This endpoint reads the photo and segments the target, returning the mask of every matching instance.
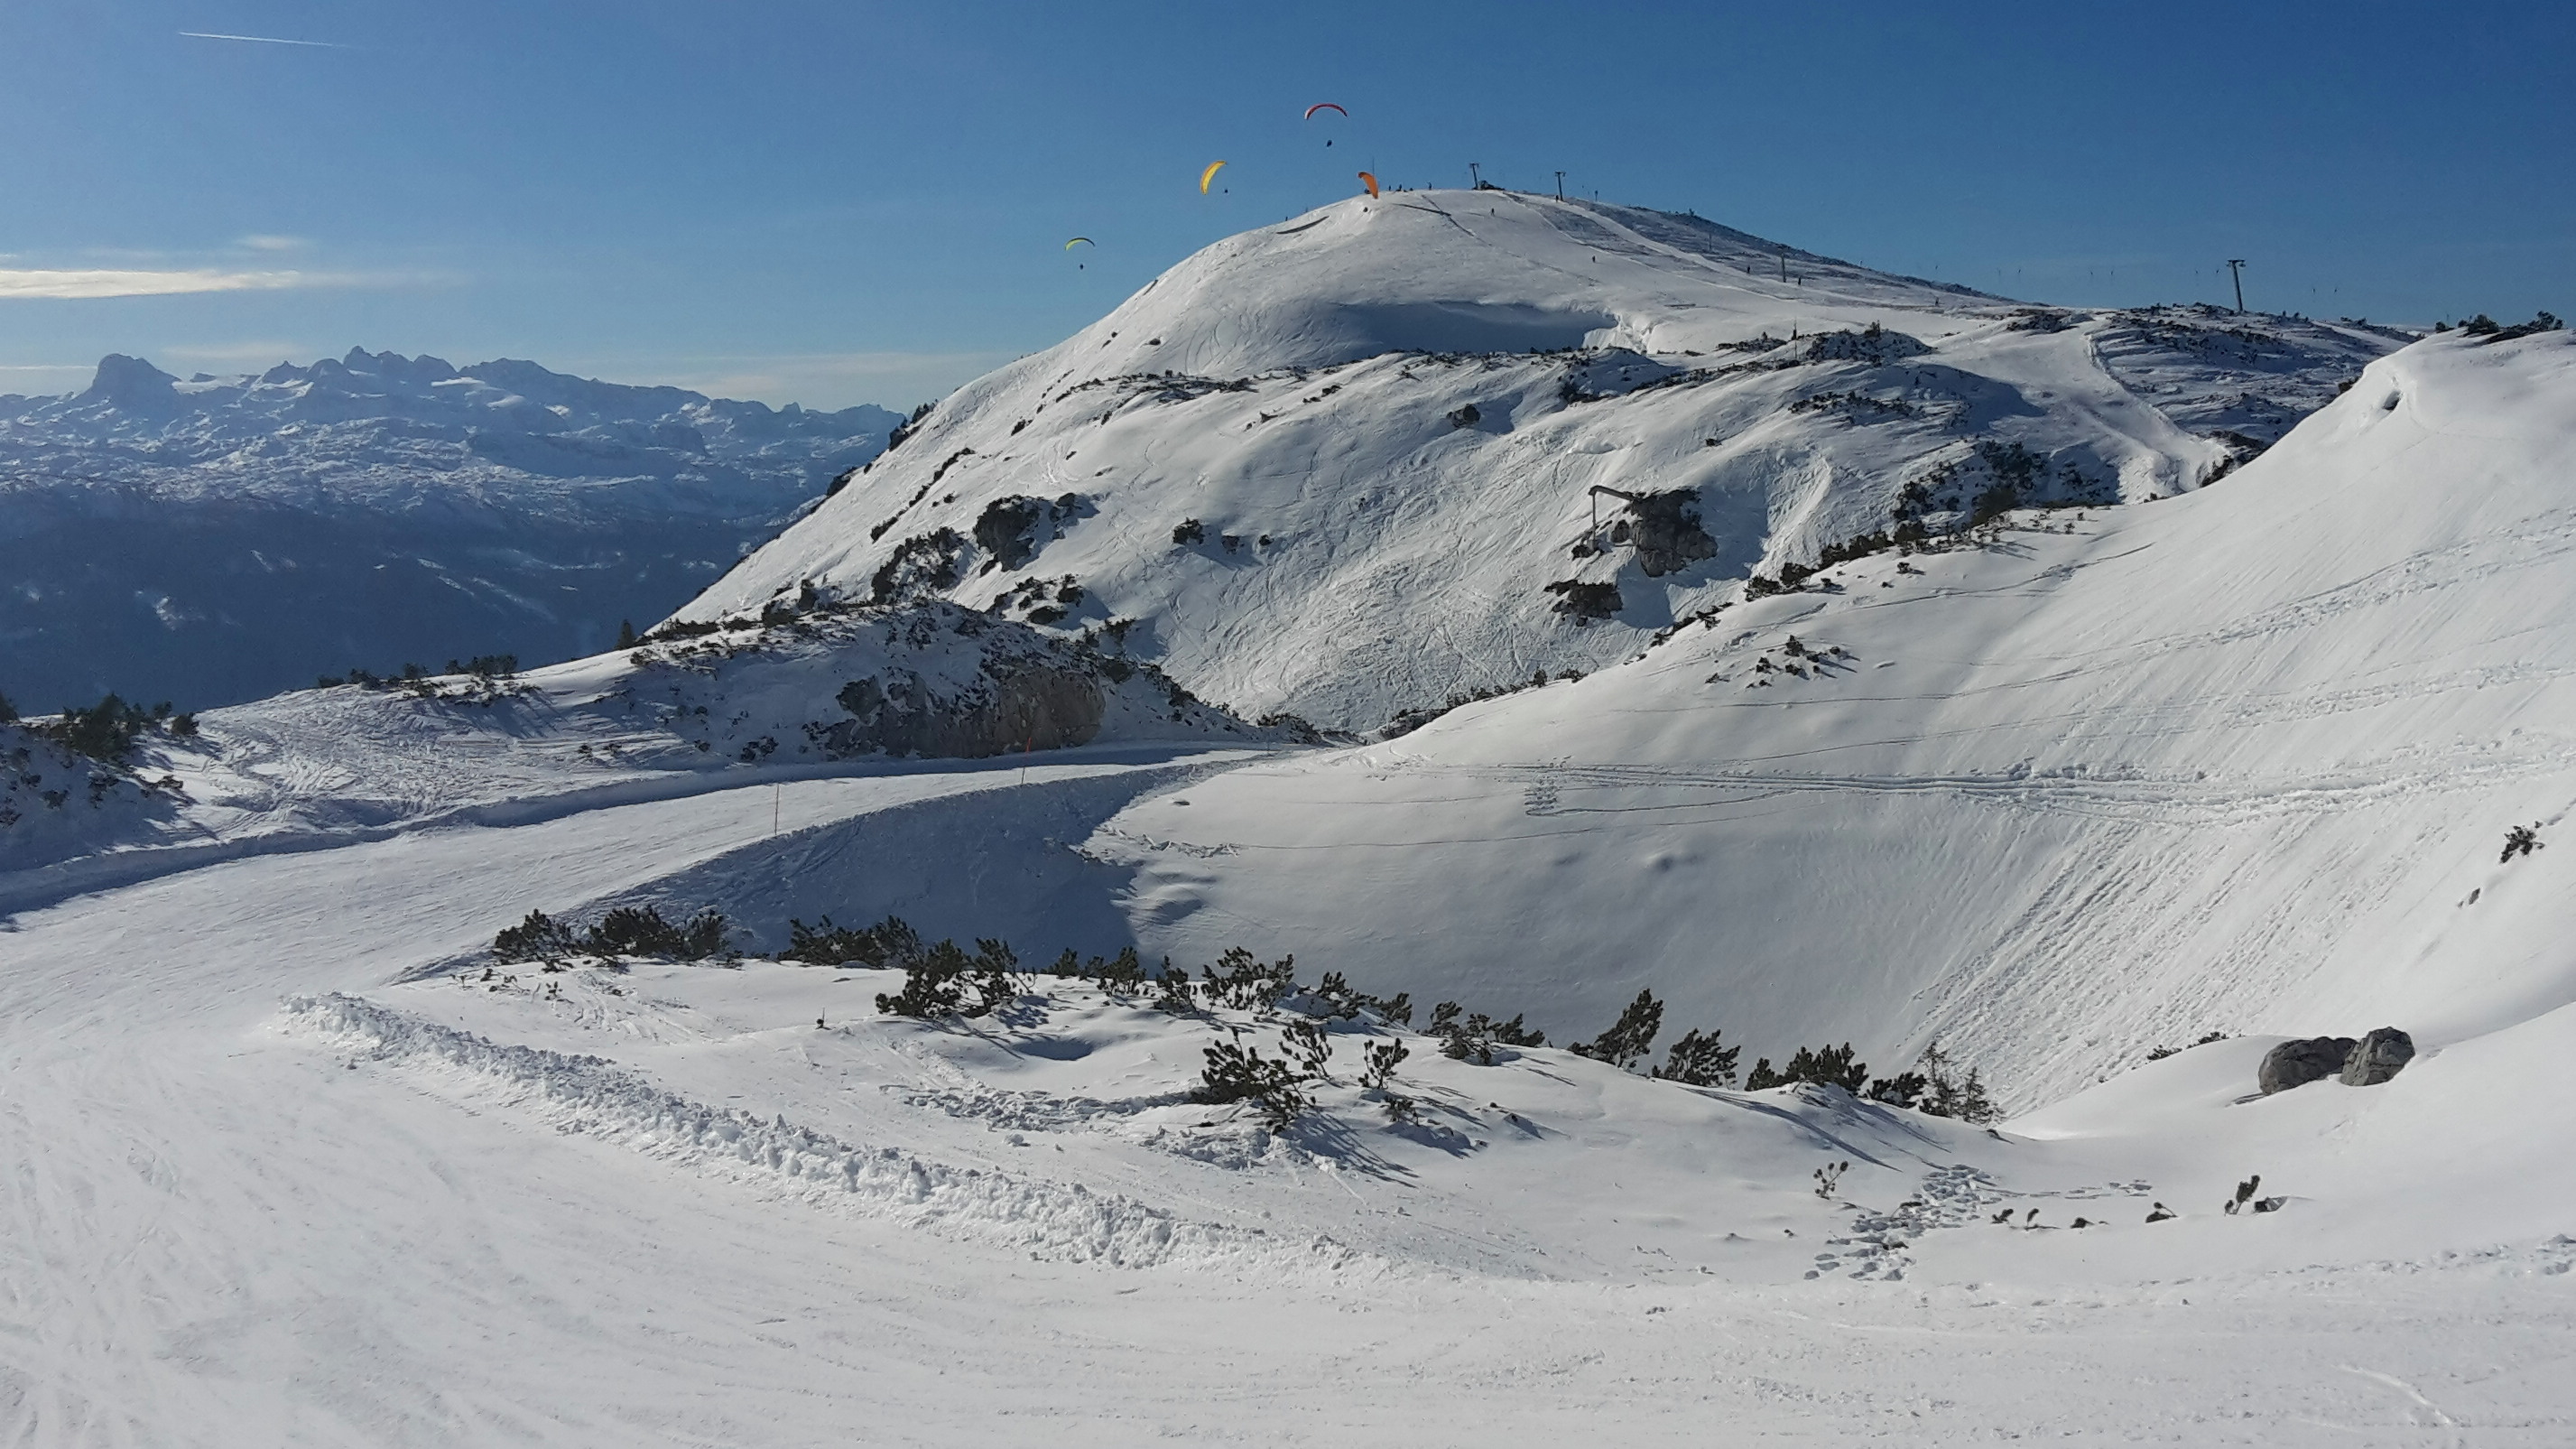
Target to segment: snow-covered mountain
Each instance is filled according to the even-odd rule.
[[[634,649],[506,676],[361,681],[155,723],[113,767],[67,752],[98,720],[0,723],[0,1154],[0,1281],[11,1285],[0,1417],[27,1440],[171,1443],[632,1443],[1637,1442],[2559,1443],[2575,1431],[2576,1120],[2558,1080],[2576,1043],[2575,862],[2576,706],[2576,339],[2557,329],[2415,341],[2262,317],[2034,312],[1797,255],[1688,220],[1500,196],[1403,193],[1219,246],[1139,296],[1215,279],[1137,338],[1086,336],[1121,382],[1017,364],[947,403],[878,465]],[[1514,648],[1516,688],[1357,743],[1228,716],[1280,703],[1354,726],[1455,662]],[[1641,296],[1844,297],[1717,361],[1717,308],[1548,302],[1604,294],[1580,256]],[[2277,1047],[2402,1029],[2403,1068],[2264,1091]],[[1322,260],[1250,303],[1222,269],[1333,226],[1413,240]],[[1475,591],[1539,561],[1565,601],[1622,599],[1593,623]],[[1980,1072],[2005,1114],[1935,1115],[1907,1069]],[[1851,1077],[1758,1087],[1747,1070],[1841,1046]],[[724,936],[661,956],[604,942],[654,919]]]
[[[1137,870],[1129,908],[1149,948],[1186,958],[1237,940],[1325,950],[1363,983],[1500,1003],[1556,1030],[1606,1018],[1642,986],[1767,1053],[1849,1039],[1867,1060],[1908,1059],[1934,1038],[1988,1068],[2015,1105],[2032,1108],[2207,1031],[2353,1034],[2394,1021],[2436,1045],[2508,1035],[2576,1000],[2576,964],[2554,942],[2568,906],[2559,871],[2497,858],[2509,827],[2559,822],[2576,801],[2576,696],[2576,516],[2564,487],[2576,448],[2576,345],[2564,331],[2495,344],[2452,333],[2373,363],[2354,387],[2221,485],[2163,501],[2079,513],[2026,511],[1922,552],[1882,551],[1826,570],[1797,589],[1736,603],[1610,670],[1462,708],[1397,741],[1249,766],[1111,820],[1096,851]]]
[[[63,398],[0,397],[0,688],[27,709],[94,700],[107,690],[194,707],[251,699],[356,667],[377,671],[501,653],[535,664],[606,649],[625,619],[642,629],[706,585],[846,471],[874,456],[899,417],[872,406],[822,413],[578,379],[512,359],[456,368],[439,359],[353,350],[345,357],[239,377],[180,380],[135,357],[106,357],[89,389]]]
[[[1220,242],[1183,261],[1093,326],[956,392],[849,486],[679,612],[684,621],[750,613],[814,587],[836,598],[939,597],[1021,611],[1033,582],[1077,581],[1087,599],[1055,628],[1131,620],[1137,646],[1196,692],[1249,716],[1289,712],[1328,729],[1373,730],[1402,713],[1623,657],[1660,630],[1733,594],[1748,574],[1814,564],[1826,548],[1910,522],[1938,531],[2009,503],[2142,501],[2190,492],[2255,454],[2407,334],[2196,307],[2087,312],[2029,306],[1803,253],[1693,217],[1499,191],[1425,191],[1351,200]]]

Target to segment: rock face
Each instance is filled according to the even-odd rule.
[[[2410,1062],[2416,1052],[2409,1034],[2393,1026],[2371,1030],[2349,1051],[2341,1069],[2340,1081],[2347,1086],[2371,1086],[2387,1082]]]
[[[2349,1086],[2371,1086],[2388,1082],[2416,1054],[2409,1034],[2391,1026],[2370,1031],[2364,1038],[2321,1037],[2286,1041],[2271,1049],[2259,1067],[2258,1082],[2263,1094],[2276,1093],[2332,1076]]]
[[[2352,1038],[2319,1037],[2286,1041],[2273,1048],[2262,1061],[2258,1074],[2259,1090],[2268,1095],[2336,1075],[2343,1067],[2348,1055],[2356,1044]]]

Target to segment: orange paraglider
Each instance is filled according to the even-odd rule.
[[[1207,194],[1211,183],[1217,172],[1229,163],[1223,160],[1218,160],[1207,166],[1203,172],[1199,182],[1199,189],[1203,195]]]
[[[1376,199],[1379,195],[1379,182],[1372,172],[1362,171],[1357,173],[1358,179],[1362,181],[1369,196]]]

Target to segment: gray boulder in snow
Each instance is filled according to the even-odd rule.
[[[2406,1066],[2416,1053],[2408,1032],[2392,1027],[2384,1027],[2371,1031],[2350,1049],[2342,1065],[2339,1081],[2348,1086],[2370,1086],[2385,1083]]]
[[[2258,1082],[2261,1092],[2268,1095],[2336,1075],[2343,1068],[2348,1055],[2357,1043],[2351,1038],[2320,1037],[2285,1041],[2274,1047],[2263,1059],[2258,1072]]]

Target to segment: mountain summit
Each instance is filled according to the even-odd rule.
[[[1088,329],[963,388],[902,435],[901,446],[679,613],[683,622],[746,615],[797,597],[887,602],[930,595],[1120,638],[1203,696],[1251,714],[1292,713],[1327,729],[1364,730],[1548,673],[1595,668],[1741,591],[1748,574],[1812,567],[1828,549],[1900,524],[1951,530],[2009,503],[2103,504],[2186,493],[2257,453],[2404,335],[2196,308],[2088,312],[2025,305],[1792,249],[1694,217],[1498,191],[1424,191],[1350,200],[1219,242],[1180,262]]]

